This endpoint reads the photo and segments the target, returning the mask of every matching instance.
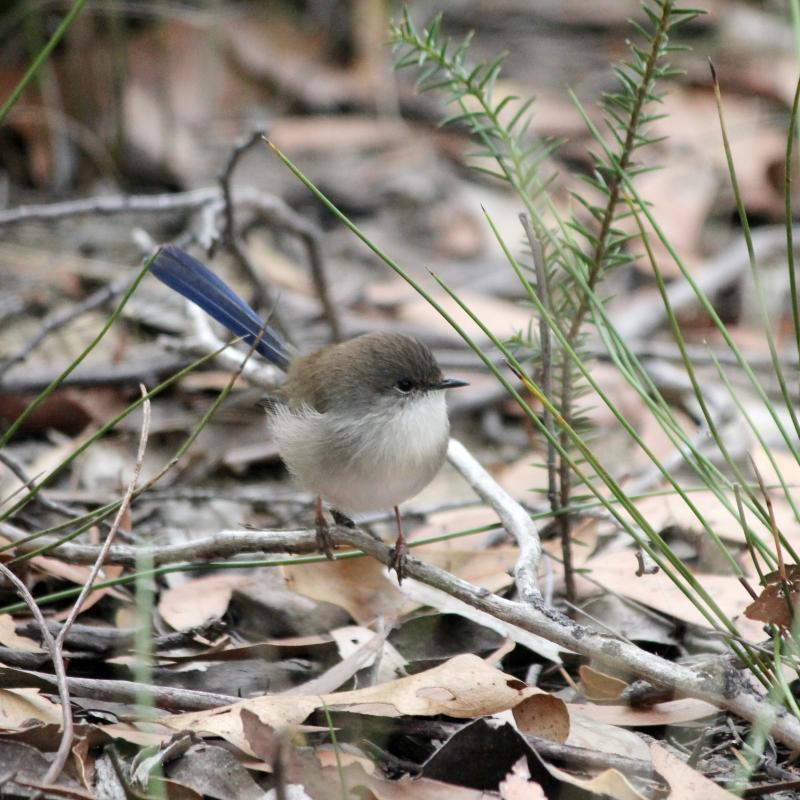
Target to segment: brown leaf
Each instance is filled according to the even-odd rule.
[[[282,572],[290,588],[307,597],[336,604],[347,610],[353,619],[361,625],[366,625],[379,616],[394,616],[405,602],[405,598],[396,585],[387,576],[384,567],[372,558],[357,558],[282,567]]]
[[[243,733],[253,753],[259,758],[270,766],[274,765],[274,760],[279,751],[281,738],[272,727],[266,724],[254,713],[245,707],[240,710]]]
[[[358,713],[389,716],[408,715],[430,716],[441,714],[463,719],[477,717],[513,708],[528,699],[543,698],[530,703],[525,709],[527,720],[535,720],[536,714],[541,717],[536,723],[542,735],[551,735],[562,742],[568,734],[568,713],[563,702],[492,667],[475,655],[466,654],[457,656],[432,669],[387,683],[353,691],[319,695],[277,695],[257,697],[219,709],[160,717],[159,722],[173,729],[194,731],[223,737],[244,751],[253,754],[242,727],[241,709],[246,708],[257,716],[262,723],[278,729],[299,724],[315,709],[322,706]]]
[[[201,625],[210,619],[222,617],[226,612],[235,588],[239,587],[248,580],[247,576],[240,574],[214,574],[196,579],[166,590],[161,595],[158,606],[159,613],[166,622],[177,631]]]
[[[579,672],[585,694],[588,699],[595,701],[611,701],[616,699],[628,685],[625,681],[594,669],[586,664],[579,667]]]
[[[523,732],[562,743],[566,741],[570,728],[569,715],[561,700],[551,695],[544,693],[530,695],[513,708],[512,712],[518,728]]]
[[[37,721],[45,723],[57,723],[61,721],[62,717],[61,707],[40,695],[38,689],[18,689],[12,690],[0,689],[0,729],[7,731],[18,730],[29,726]]]
[[[615,725],[634,727],[678,725],[687,722],[705,718],[718,713],[718,709],[709,703],[691,698],[687,698],[656,704],[648,708],[638,709],[620,705],[569,704],[569,709],[593,720]]]
[[[566,784],[580,788],[599,796],[613,800],[647,800],[644,796],[634,789],[623,774],[615,769],[608,769],[590,779],[576,777],[563,770],[550,765],[546,765],[551,775]]]
[[[703,627],[709,627],[709,623],[700,611],[663,572],[635,577],[636,561],[632,550],[606,552],[589,560],[586,565],[590,570],[593,579],[613,591],[672,617]],[[758,639],[761,634],[761,625],[746,619],[743,612],[751,599],[734,575],[698,574],[694,577],[715,600],[717,604],[730,619],[734,620],[741,635],[748,639]],[[596,591],[596,586],[592,584],[591,591]]]
[[[785,569],[786,579],[784,583],[778,571],[765,575],[767,585],[763,588],[759,597],[747,606],[744,613],[750,619],[773,624],[789,628],[793,623],[795,610],[800,599],[800,565],[788,565]]]
[[[0,616],[0,644],[18,651],[35,652],[41,653],[45,651],[35,641],[26,637],[20,636],[16,633],[14,620],[10,615],[4,614]]]
[[[658,744],[652,743],[650,749],[653,765],[656,770],[670,786],[670,792],[666,800],[733,800],[734,795],[724,789],[690,767]]]

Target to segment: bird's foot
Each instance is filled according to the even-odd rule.
[[[400,537],[392,550],[392,556],[389,568],[397,573],[398,584],[402,584],[402,580],[406,575],[406,570],[407,548],[405,541]]]
[[[318,550],[326,556],[329,560],[334,560],[333,544],[328,523],[323,514],[321,499],[318,499],[316,508],[315,521],[316,538]]]

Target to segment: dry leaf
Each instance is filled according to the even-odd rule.
[[[564,783],[583,789],[602,797],[614,800],[648,800],[644,796],[634,789],[622,773],[614,769],[608,769],[591,779],[577,778],[565,771],[551,765],[545,764],[551,775]]]
[[[562,715],[563,705],[560,699],[548,694],[537,694],[529,697],[513,707],[512,711],[515,722],[520,731],[536,736],[563,743],[568,737],[570,730],[569,716]]]
[[[31,726],[34,722],[49,723],[60,723],[62,719],[61,707],[40,695],[38,689],[18,689],[12,690],[0,689],[0,729],[7,731],[17,730]]]
[[[345,659],[373,640],[376,634],[372,631],[366,628],[358,626],[346,626],[332,630],[330,634],[337,645],[340,656]],[[392,680],[401,675],[407,662],[401,653],[388,642],[384,641],[382,646],[379,650],[380,656],[377,676],[373,679],[378,683],[383,683]],[[373,665],[378,655],[377,651],[364,665],[364,667]]]
[[[0,644],[17,651],[36,652],[44,652],[43,648],[38,645],[35,641],[26,637],[20,636],[16,633],[14,620],[10,615],[4,614],[0,616]]]
[[[686,698],[656,704],[648,708],[639,709],[618,705],[569,704],[570,713],[577,712],[589,719],[613,725],[634,727],[678,725],[710,716],[718,713],[718,709],[711,704],[692,698]]]
[[[589,560],[586,566],[590,569],[592,578],[608,589],[668,615],[692,624],[706,628],[710,625],[703,615],[663,572],[635,577],[636,562],[633,550],[623,550],[604,553]],[[695,575],[696,579],[712,597],[728,618],[734,620],[739,631],[744,638],[756,640],[762,637],[761,625],[745,618],[744,612],[751,599],[734,575],[718,575],[705,573]],[[596,591],[596,586],[592,585],[592,592]]]
[[[370,558],[356,558],[282,567],[282,572],[290,589],[312,599],[333,603],[347,610],[353,619],[361,625],[366,625],[380,616],[395,616],[406,600],[394,582],[387,577],[385,569],[380,563]]]
[[[247,582],[248,577],[241,574],[213,574],[187,582],[162,592],[158,606],[159,614],[175,631],[201,625],[210,619],[222,617],[226,612],[234,590]]]
[[[681,497],[675,493],[645,497],[635,502],[636,507],[657,531],[673,526],[690,531],[703,532],[697,518]],[[688,496],[707,521],[710,527],[725,541],[744,543],[745,539],[738,517],[732,515],[711,490],[691,491]],[[795,520],[792,509],[779,492],[771,492],[771,498],[778,528],[794,546],[800,545],[800,524]],[[770,544],[773,538],[771,531],[759,523],[751,513],[746,517],[753,530]],[[732,491],[725,494],[732,509],[736,509],[736,500]],[[765,465],[763,475],[765,481],[770,481],[774,471]]]
[[[750,603],[745,610],[745,615],[750,619],[773,624],[788,628],[793,624],[798,601],[800,597],[800,565],[787,565],[785,569],[785,580],[781,580],[781,575],[779,571],[772,572],[764,576],[766,583],[757,599]]]
[[[669,785],[671,790],[666,800],[733,800],[735,796],[717,785],[670,753],[660,745],[652,743],[650,749],[653,766]]]
[[[328,708],[382,716],[414,715],[427,716],[442,714],[457,718],[473,718],[513,708],[526,700],[525,712],[529,719],[540,713],[539,731],[554,732],[563,741],[568,734],[568,714],[564,703],[541,691],[495,669],[476,656],[466,654],[457,656],[430,670],[383,684],[353,691],[319,695],[278,695],[258,697],[220,709],[161,717],[158,722],[174,729],[195,731],[223,737],[247,753],[253,754],[243,733],[241,713],[243,708],[257,715],[261,722],[275,728],[298,725],[314,710],[324,703]]]
[[[601,701],[614,701],[627,688],[628,684],[622,680],[599,671],[587,665],[581,665],[578,670],[583,685],[584,693],[588,699],[596,702]]]
[[[569,704],[570,720],[570,732],[566,743],[571,746],[580,747],[596,751],[618,755],[622,755],[642,760],[649,760],[649,751],[648,746],[636,732],[627,729],[588,718],[573,706]]]

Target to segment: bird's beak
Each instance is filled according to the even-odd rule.
[[[429,387],[434,390],[442,390],[461,387],[470,385],[467,382],[462,380],[447,378]]]

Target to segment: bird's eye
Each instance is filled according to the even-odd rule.
[[[403,393],[407,393],[411,391],[414,387],[414,383],[409,379],[401,379],[396,383],[396,387],[399,391]]]

